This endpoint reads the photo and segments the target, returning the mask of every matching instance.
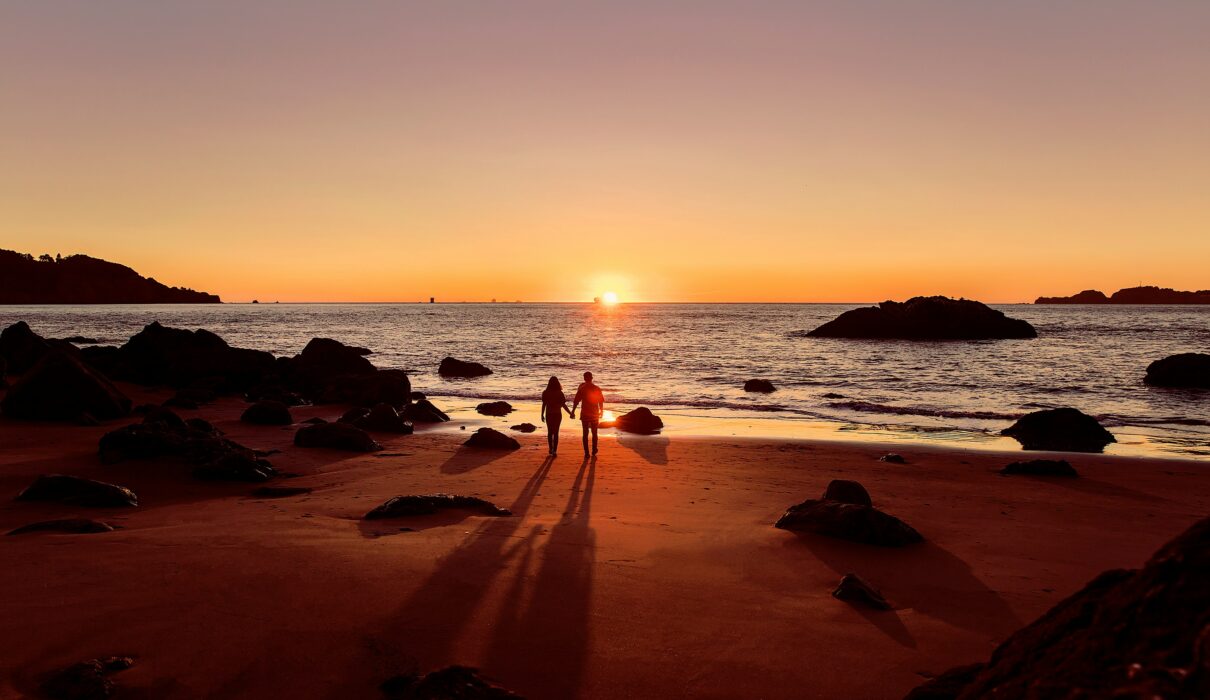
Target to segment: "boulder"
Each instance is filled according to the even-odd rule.
[[[35,522],[17,528],[8,532],[7,535],[17,535],[41,532],[52,532],[70,534],[90,534],[114,531],[113,527],[106,523],[96,520],[77,518],[70,518]]]
[[[490,369],[479,363],[459,360],[452,357],[446,357],[439,363],[438,374],[443,377],[450,377],[469,378],[485,376],[494,373]]]
[[[138,505],[137,495],[128,488],[117,485],[69,475],[51,474],[40,476],[28,487],[17,496],[16,501],[57,501],[74,506],[107,508],[120,507],[133,507]]]
[[[1184,353],[1166,357],[1151,363],[1146,370],[1145,383],[1152,386],[1182,388],[1210,388],[1210,354],[1202,353]]]
[[[291,487],[269,486],[262,486],[253,490],[250,495],[256,498],[279,498],[310,494],[313,488],[307,487]]]
[[[496,401],[492,402],[481,403],[476,406],[476,411],[480,414],[499,417],[506,416],[514,410],[512,406],[507,401]]]
[[[538,427],[531,423],[526,422],[516,425],[510,426],[510,429],[522,433],[534,433]]]
[[[352,423],[357,427],[370,432],[388,432],[402,434],[413,434],[413,425],[406,421],[403,416],[387,403],[381,403],[375,406]]]
[[[187,386],[199,380],[209,380],[219,391],[243,390],[262,381],[265,376],[274,373],[276,366],[274,357],[268,352],[230,347],[220,336],[203,329],[193,331],[162,326],[159,322],[152,322],[114,352],[90,352],[85,354],[86,359],[109,377],[145,385]]]
[[[174,395],[164,402],[164,406],[172,408],[189,409],[197,409],[202,405],[214,401],[217,397],[217,392],[208,385],[185,387],[176,391]]]
[[[443,412],[426,399],[421,399],[414,403],[406,406],[402,412],[404,419],[414,423],[430,423],[445,422],[450,420],[448,415]]]
[[[293,418],[287,405],[280,401],[266,399],[258,401],[245,409],[240,418],[241,422],[258,425],[289,425],[293,423]]]
[[[659,432],[664,426],[662,419],[655,415],[647,407],[639,407],[616,418],[615,426],[622,431],[640,434],[653,434]]]
[[[875,307],[864,307],[845,312],[835,319],[809,332],[808,337],[927,340],[1023,339],[1036,338],[1038,333],[1028,322],[1012,318],[977,301],[934,296],[912,298],[905,302],[886,301]]]
[[[196,418],[185,421],[168,409],[156,409],[147,413],[141,423],[128,425],[108,433],[101,438],[98,449],[101,460],[106,463],[163,458],[175,458],[193,466],[193,476],[203,480],[245,481],[260,482],[273,477],[276,473],[270,463],[252,450],[222,436],[220,432],[207,422]]]
[[[1107,444],[1117,442],[1115,438],[1093,418],[1076,409],[1066,407],[1032,412],[1021,418],[1000,434],[1015,438],[1027,450],[1086,452],[1100,453]]]
[[[364,356],[369,351],[363,352],[364,349],[345,345],[338,341],[326,338],[313,338],[296,358],[298,371],[314,379],[329,379],[344,375],[365,375],[372,374],[377,370]]]
[[[364,452],[378,451],[383,449],[382,445],[375,441],[363,430],[349,423],[338,422],[307,425],[297,431],[294,438],[294,445],[304,448],[324,448],[349,451]]]
[[[479,429],[463,444],[468,447],[498,450],[513,450],[520,449],[520,445],[517,440],[491,428],[484,427]]]
[[[94,371],[72,354],[53,350],[46,353],[38,363],[13,384],[0,403],[0,408],[7,417],[34,420],[75,421],[86,415],[99,420],[109,420],[127,415],[131,408],[131,401],[107,379]]]
[[[1069,477],[1078,477],[1076,470],[1065,460],[1031,460],[1014,462],[1001,469],[1000,473],[1006,475],[1023,475]]]
[[[873,505],[871,499],[863,485],[856,481],[839,479],[829,482],[822,499],[867,506]]]
[[[413,391],[410,396],[412,402],[417,402],[425,400],[427,397],[425,393],[416,391]]]
[[[8,374],[23,374],[34,366],[49,350],[51,346],[48,341],[33,331],[25,321],[18,321],[0,332],[0,357],[6,361]]]
[[[451,666],[422,676],[418,674],[405,674],[394,676],[380,684],[379,689],[388,700],[520,700],[520,696],[486,682],[479,677],[476,669],[459,666]]]
[[[747,392],[762,393],[771,393],[777,390],[771,381],[763,379],[750,379],[745,382],[744,389]]]
[[[836,589],[832,591],[832,596],[838,599],[861,604],[879,610],[890,610],[892,606],[876,588],[856,574],[849,573],[843,576]]]
[[[923,694],[915,691],[908,698],[954,698],[960,700],[988,698],[1210,698],[1210,669],[1206,646],[1210,624],[1210,606],[1205,604],[1210,585],[1210,517],[1198,522],[1154,554],[1140,570],[1108,570],[1000,644],[985,664],[948,673],[950,693]]]
[[[111,657],[103,659],[93,659],[75,664],[48,675],[39,686],[40,693],[51,700],[104,700],[113,696],[117,691],[116,685],[108,676],[114,673],[130,668],[134,662],[130,657]]]
[[[445,509],[454,509],[471,510],[483,515],[494,516],[511,516],[510,511],[478,497],[446,494],[434,494],[432,495],[418,495],[398,496],[390,499],[367,513],[364,517],[368,520],[429,515]]]
[[[896,453],[889,453],[879,458],[879,461],[887,463],[898,464],[906,464],[906,460],[903,456]]]
[[[80,335],[74,335],[62,339],[63,341],[77,345],[96,345],[100,343],[99,339]]]
[[[316,401],[323,403],[346,403],[366,407],[371,407],[381,403],[385,403],[397,408],[405,407],[410,402],[410,381],[406,373],[401,370],[385,370],[378,370],[371,374],[353,375],[339,375],[329,380],[313,394]]]
[[[899,519],[870,506],[846,503],[831,500],[811,499],[790,508],[776,523],[775,527],[793,531],[814,533],[869,544],[888,547],[897,547],[922,541],[923,537],[914,529]]]

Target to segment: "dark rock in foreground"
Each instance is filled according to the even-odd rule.
[[[142,423],[128,425],[108,433],[101,438],[98,450],[102,462],[111,463],[126,460],[142,460],[166,457],[178,458],[194,466],[193,476],[203,480],[262,482],[272,478],[276,473],[272,466],[250,449],[222,436],[220,432],[207,422],[196,418],[185,421],[170,410],[157,408],[148,412]]]
[[[879,461],[886,463],[899,464],[906,464],[907,462],[905,458],[901,455],[896,453],[889,453],[879,458]]]
[[[966,686],[985,668],[985,664],[977,663],[953,668],[931,679],[909,692],[903,700],[956,700]]]
[[[257,498],[282,498],[309,494],[313,491],[311,487],[291,487],[269,486],[262,486],[253,490],[250,495]]]
[[[324,448],[349,451],[364,452],[379,451],[383,449],[382,445],[374,440],[363,430],[347,423],[338,422],[306,425],[297,431],[294,438],[294,445],[304,448]]]
[[[1093,418],[1076,409],[1064,407],[1033,412],[1024,416],[1007,429],[1002,430],[1000,434],[1012,437],[1019,441],[1026,450],[1066,451],[1100,453],[1107,444],[1116,442],[1115,438]]]
[[[413,427],[392,405],[385,403],[380,403],[371,409],[355,408],[347,412],[340,420],[369,432],[387,432],[399,434],[413,434]]]
[[[892,606],[882,595],[879,591],[866,581],[856,574],[849,573],[843,576],[836,589],[832,591],[832,596],[838,599],[862,604],[875,609],[884,610],[890,610]]]
[[[14,374],[23,374],[39,362],[51,347],[50,343],[32,330],[25,321],[18,321],[0,332],[0,357],[6,361],[6,372]]]
[[[647,407],[639,407],[616,418],[615,426],[622,431],[639,434],[653,434],[659,432],[664,426],[662,419],[655,415]]]
[[[774,527],[793,531],[808,532],[880,546],[897,547],[922,541],[923,537],[915,530],[899,519],[870,506],[818,499],[811,499],[790,508],[776,523]]]
[[[231,347],[219,336],[203,329],[193,331],[168,327],[153,321],[119,348],[88,348],[83,351],[87,361],[112,378],[144,385],[167,385],[181,388],[203,380],[215,391],[242,390],[260,382],[265,375],[275,371],[276,362],[269,352]]]
[[[871,506],[872,502],[867,490],[859,482],[851,480],[832,480],[828,485],[822,499],[867,506]]]
[[[977,301],[934,296],[913,298],[905,302],[886,301],[875,307],[867,307],[850,310],[808,333],[809,337],[925,340],[1025,339],[1038,337],[1036,331],[1028,322],[1012,318]]]
[[[432,495],[417,495],[399,496],[392,498],[367,513],[364,517],[368,520],[429,515],[445,509],[458,509],[471,510],[483,515],[494,516],[511,516],[510,511],[478,497],[444,494],[434,494]]]
[[[464,443],[465,446],[485,449],[506,450],[516,450],[521,448],[517,440],[491,428],[481,427]]]
[[[500,417],[505,416],[514,411],[512,405],[505,401],[495,401],[491,402],[481,403],[476,406],[476,411],[481,414],[491,416]]]
[[[1210,388],[1210,354],[1200,353],[1184,353],[1170,356],[1153,362],[1146,369],[1145,383],[1153,386],[1183,388]]]
[[[763,379],[750,379],[745,382],[744,389],[746,392],[765,393],[771,393],[777,390],[771,381]]]
[[[251,405],[242,413],[240,420],[245,423],[260,425],[289,425],[293,423],[293,418],[288,406],[284,402],[273,400],[261,400]]]
[[[421,398],[414,403],[406,406],[402,412],[404,419],[414,423],[433,423],[449,421],[449,416],[439,409],[427,399]]]
[[[486,682],[479,677],[476,669],[459,666],[452,666],[421,676],[414,674],[399,675],[388,679],[378,686],[380,690],[388,700],[520,700],[520,696]]]
[[[114,531],[113,527],[106,523],[96,520],[76,518],[42,521],[28,524],[9,531],[6,535],[19,535],[40,532],[52,532],[70,534],[91,534]]]
[[[480,363],[474,362],[463,361],[452,357],[446,357],[440,362],[438,370],[439,375],[445,377],[451,377],[470,378],[491,375],[493,371]]]
[[[538,427],[531,423],[526,422],[516,425],[510,426],[510,429],[522,433],[534,433]]]
[[[1155,553],[1141,570],[1109,570],[999,645],[986,665],[947,672],[951,693],[920,694],[939,678],[910,693],[907,698],[951,698],[962,700],[988,698],[1210,698],[1210,662],[1206,647],[1210,634],[1210,606],[1206,605],[1210,582],[1210,518],[1203,519]]]
[[[28,487],[17,496],[16,501],[56,501],[75,506],[108,508],[115,507],[137,507],[138,499],[134,492],[122,486],[69,475],[50,474],[40,476]]]
[[[1020,461],[1012,463],[1000,470],[1000,474],[1009,475],[1055,476],[1060,477],[1078,477],[1076,470],[1065,460],[1031,460],[1029,461]]]
[[[130,657],[110,657],[105,659],[95,659],[75,664],[50,674],[39,686],[41,693],[52,700],[104,700],[113,696],[118,689],[108,675],[130,668],[134,662]]]
[[[0,407],[6,417],[31,420],[76,421],[85,416],[98,420],[109,420],[127,415],[131,408],[131,401],[107,379],[91,369],[71,353],[55,349],[47,351],[37,364],[14,383],[0,403]]]

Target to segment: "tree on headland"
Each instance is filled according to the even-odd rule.
[[[35,259],[33,255],[0,249],[0,304],[174,303],[221,303],[219,296],[184,288],[170,287],[150,278],[145,278],[129,267],[83,255],[55,256],[45,253]]]

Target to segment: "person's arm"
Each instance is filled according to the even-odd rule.
[[[542,405],[540,416],[541,423],[546,421],[546,416],[547,408],[545,400],[543,400]]]
[[[571,418],[575,418],[575,411],[578,407],[580,403],[582,396],[582,391],[578,390],[574,398],[573,405],[571,410],[569,414]]]
[[[568,408],[566,400],[565,399],[562,405],[562,409],[568,413],[570,418],[574,418],[574,411]]]

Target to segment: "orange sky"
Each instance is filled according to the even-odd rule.
[[[1210,289],[1210,3],[1176,0],[971,3],[967,1],[725,2],[531,2],[346,3],[305,1],[182,3],[77,0],[0,6],[0,247],[36,253],[80,252],[128,264],[146,275],[239,300],[586,300],[608,289],[631,301],[872,301],[932,292],[1003,302],[1144,283]]]

